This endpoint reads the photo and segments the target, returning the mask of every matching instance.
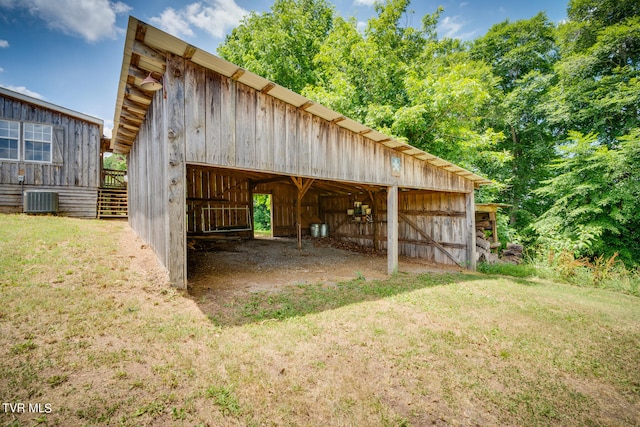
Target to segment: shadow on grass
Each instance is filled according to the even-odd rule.
[[[361,302],[373,301],[416,290],[475,280],[481,277],[476,274],[454,273],[437,273],[421,274],[399,273],[386,280],[367,280],[360,278],[335,284],[310,284],[290,285],[274,291],[262,292],[249,292],[217,301],[215,295],[204,297],[191,297],[215,325],[226,327],[271,320],[281,320],[334,309]]]

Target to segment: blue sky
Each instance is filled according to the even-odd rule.
[[[195,46],[214,53],[226,34],[250,11],[268,11],[275,0],[0,0],[0,86],[105,120],[105,133],[109,134],[113,119],[118,81],[121,65],[127,20],[130,15],[173,34]],[[551,21],[558,23],[566,17],[566,2],[555,0],[521,1],[505,0],[413,0],[410,5],[412,12],[406,19],[408,25],[419,25],[422,16],[435,11],[439,5],[444,7],[438,30],[439,35],[470,40],[484,34],[491,25],[508,19],[512,21],[529,18],[544,10]],[[373,0],[329,0],[344,18],[355,16],[360,23],[374,15]]]

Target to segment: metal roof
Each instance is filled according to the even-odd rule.
[[[199,65],[242,83],[256,90],[260,91],[360,135],[374,143],[378,143],[407,155],[412,156],[439,168],[447,170],[474,182],[475,187],[491,183],[491,181],[440,158],[368,127],[292,91],[203,50],[197,48],[177,38],[135,18],[130,16],[125,43],[123,60],[118,90],[111,147],[115,153],[128,153],[134,142],[140,126],[153,97],[152,93],[146,92],[139,88],[139,84],[150,72],[160,76],[164,73],[166,65],[165,61],[166,53],[181,56]]]

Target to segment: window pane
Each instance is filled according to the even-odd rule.
[[[0,138],[0,158],[5,159],[9,159],[18,160],[18,141],[16,140],[4,138]]]
[[[32,161],[40,161],[49,162],[51,159],[51,143],[46,143],[30,141],[25,141],[25,160]]]
[[[19,135],[19,123],[17,122],[8,121],[4,120],[0,120],[0,137],[6,137],[18,139]]]

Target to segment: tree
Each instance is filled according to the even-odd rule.
[[[314,61],[319,78],[317,84],[306,88],[303,94],[329,107],[379,130],[439,156],[476,170],[477,158],[492,151],[488,149],[501,137],[490,129],[476,131],[485,107],[490,102],[496,82],[486,64],[471,59],[460,41],[454,40],[437,40],[436,27],[442,8],[422,18],[422,28],[403,27],[400,22],[410,15],[408,0],[389,0],[376,5],[377,15],[369,20],[363,33],[357,30],[355,20],[336,19],[334,27],[322,46]]]
[[[559,43],[563,58],[555,65],[559,80],[552,92],[552,100],[547,107],[554,122],[565,129],[597,134],[601,140],[611,145],[619,138],[640,125],[640,3],[634,0],[571,0],[568,9],[569,21],[559,28]]]
[[[117,170],[121,170],[126,171],[127,169],[126,156],[119,154],[110,153],[104,156],[103,165],[105,169]]]
[[[620,140],[618,148],[611,149],[605,144],[599,142],[596,134],[585,135],[571,131],[569,143],[561,147],[563,156],[555,162],[553,168],[558,172],[557,176],[546,181],[544,186],[534,192],[538,195],[552,199],[555,203],[532,225],[539,235],[539,242],[546,248],[558,251],[566,250],[578,256],[594,257],[603,255],[610,258],[616,252],[627,265],[640,264],[640,167],[640,129],[636,129]]]
[[[304,87],[317,81],[313,60],[332,27],[335,13],[333,7],[325,0],[276,0],[270,12],[260,13],[253,12],[243,19],[240,25],[231,32],[217,50],[223,58],[294,91],[301,92]]]
[[[486,35],[475,40],[471,48],[472,57],[490,64],[495,77],[499,79],[500,95],[495,98],[494,108],[485,118],[485,124],[503,132],[505,138],[498,143],[496,149],[511,154],[503,169],[490,168],[491,175],[507,185],[499,198],[511,205],[510,214],[511,225],[519,229],[526,227],[534,218],[542,213],[547,205],[541,200],[531,197],[531,192],[540,186],[541,182],[550,177],[547,165],[555,156],[557,132],[549,123],[546,110],[540,107],[547,99],[555,78],[553,67],[558,58],[554,26],[542,12],[530,19],[511,22],[507,20],[491,27]]]

